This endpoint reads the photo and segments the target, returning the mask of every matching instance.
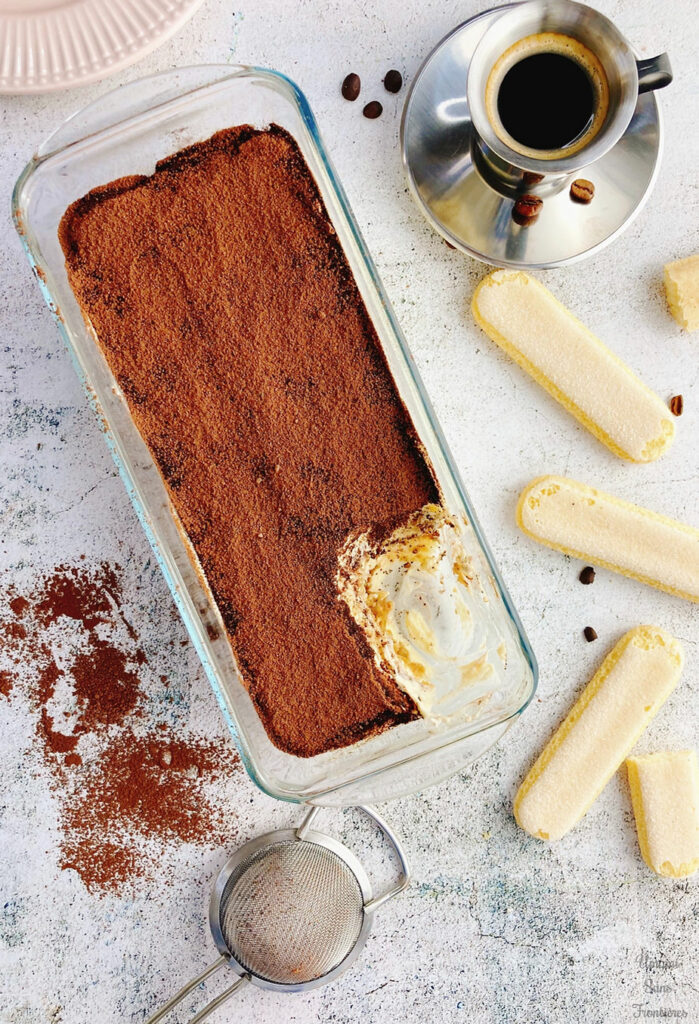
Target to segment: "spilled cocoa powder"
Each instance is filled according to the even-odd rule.
[[[9,697],[13,684],[12,674],[5,670],[0,670],[0,696]]]
[[[132,848],[115,845],[105,829],[104,808],[109,808],[110,816],[123,827],[149,838],[218,845],[231,836],[226,834],[222,811],[201,798],[201,777],[217,775],[222,753],[214,744],[201,742],[194,744],[171,736],[161,739],[129,737],[129,741],[119,740],[109,743],[102,752],[98,766],[84,770],[80,790],[70,802],[64,815],[66,834],[62,849],[62,867],[74,867],[84,878],[85,856],[89,853],[91,881],[103,887],[114,879],[127,880],[139,868]],[[105,840],[106,855],[101,849]]]
[[[148,715],[147,696],[138,671],[148,672],[147,661],[133,626],[124,616],[118,565],[59,566],[36,581],[27,593],[18,593],[13,583],[5,588],[0,620],[4,669],[0,670],[0,693],[14,701],[17,694],[25,694],[36,717],[37,750],[47,769],[60,806],[60,867],[75,869],[90,892],[118,892],[152,875],[166,845],[186,843],[215,848],[234,838],[229,816],[207,796],[207,786],[218,778],[231,778],[239,769],[237,756],[227,744],[175,732],[171,726]],[[160,697],[169,693],[167,676],[159,676]]]
[[[47,707],[54,697],[57,684],[63,675],[55,661],[49,658],[37,677],[36,692],[40,706],[39,730],[48,748],[55,753],[64,753],[75,749],[80,735],[100,727],[120,724],[139,702],[140,682],[132,666],[143,664],[146,658],[138,645],[130,653],[98,635],[97,627],[108,624],[116,615],[131,640],[136,640],[136,633],[117,607],[121,592],[114,568],[103,564],[91,572],[60,565],[43,583],[32,606],[24,597],[26,605],[19,614],[31,607],[34,621],[44,632],[64,617],[79,622],[89,637],[88,649],[77,651],[73,657],[70,672],[73,696],[77,706],[77,719],[70,732],[55,727],[54,717]],[[45,641],[39,641],[40,647],[46,651]]]

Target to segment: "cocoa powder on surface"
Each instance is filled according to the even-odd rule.
[[[9,697],[13,684],[13,679],[11,673],[5,670],[0,670],[0,696]]]
[[[24,594],[11,582],[0,587],[0,630],[5,638],[1,651],[0,690],[12,701],[27,699],[36,724],[37,743],[33,749],[46,769],[58,805],[60,867],[74,869],[91,893],[123,893],[157,874],[165,848],[190,843],[211,849],[235,839],[235,824],[227,812],[207,795],[207,786],[215,779],[232,779],[240,770],[238,759],[230,744],[201,737],[157,719],[147,699],[155,696],[155,708],[167,707],[168,677],[160,677],[157,695],[140,680],[140,673],[149,671],[136,631],[124,615],[118,567],[108,564],[75,566],[60,566],[38,578]],[[22,625],[22,637],[9,627]]]
[[[120,179],[95,190],[73,204],[61,220],[60,235],[71,284],[166,483],[173,504],[196,551],[223,618],[242,677],[271,740],[284,751],[306,757],[345,745],[419,715],[415,704],[375,662],[369,646],[335,591],[336,556],[350,531],[372,528],[379,533],[427,502],[439,500],[437,487],[388,367],[381,346],[311,174],[294,140],[278,126],[262,131],[240,125],[162,160],[153,175]]]

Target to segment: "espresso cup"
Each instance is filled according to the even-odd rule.
[[[475,49],[468,71],[467,96],[474,132],[474,161],[495,188],[507,195],[529,190],[542,195],[561,186],[565,180],[604,155],[621,139],[631,121],[640,93],[667,85],[673,79],[667,54],[638,62],[628,41],[607,17],[585,5],[567,0],[529,0],[504,7]]]

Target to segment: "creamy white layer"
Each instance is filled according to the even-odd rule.
[[[491,700],[501,678],[507,655],[506,640],[496,626],[496,616],[489,614],[488,599],[468,552],[467,536],[472,529],[466,520],[448,514],[443,507],[430,503],[412,515],[378,543],[366,532],[350,536],[340,553],[337,580],[338,592],[367,638],[378,663],[416,703],[422,715],[436,724],[447,724],[476,717],[483,706]]]

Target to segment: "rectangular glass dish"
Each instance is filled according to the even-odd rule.
[[[270,795],[290,801],[343,804],[385,799],[421,789],[457,771],[498,738],[530,701],[536,687],[536,665],[531,649],[471,507],[372,262],[322,144],[313,116],[301,91],[283,75],[262,69],[213,66],[183,69],[136,82],[107,95],[69,120],[45,143],[17,181],[13,202],[15,223],[44,294],[64,336],[120,472],[217,697],[249,775]],[[294,137],[314,177],[383,348],[391,373],[439,484],[445,509],[469,523],[467,550],[483,588],[489,622],[502,638],[501,664],[479,713],[436,726],[421,718],[342,748],[305,759],[283,752],[272,744],[242,682],[219,615],[194,551],[171,504],[166,487],[92,332],[88,329],[69,284],[56,230],[67,207],[92,189],[122,176],[151,173],[159,160],[222,129],[246,122],[261,128],[277,123]]]

